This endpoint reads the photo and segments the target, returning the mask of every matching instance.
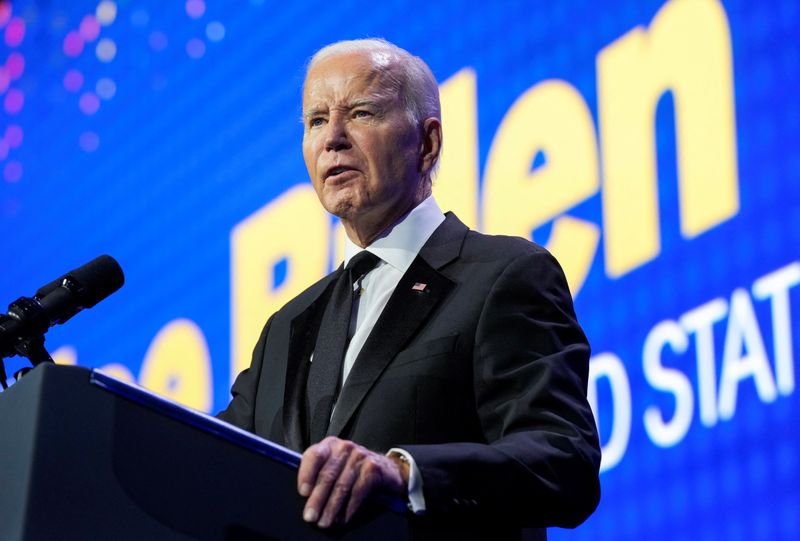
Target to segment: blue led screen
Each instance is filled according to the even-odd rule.
[[[126,285],[109,299],[47,334],[48,348],[59,363],[98,367],[204,411],[217,411],[227,404],[232,375],[245,366],[259,329],[271,311],[338,264],[340,228],[316,206],[301,155],[300,95],[306,60],[320,47],[335,40],[382,35],[426,60],[441,84],[444,109],[445,154],[434,192],[442,205],[479,230],[532,237],[552,250],[563,263],[593,352],[589,392],[603,441],[602,501],[595,515],[576,531],[552,530],[551,539],[790,540],[800,538],[800,437],[794,427],[800,409],[796,385],[800,283],[800,6],[794,1],[647,0],[471,3],[465,2],[305,3],[107,0],[0,2],[0,227],[3,231],[0,300],[6,304],[102,253],[114,255],[126,272]],[[12,358],[9,369],[25,364]]]

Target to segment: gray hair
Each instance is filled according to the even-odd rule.
[[[387,54],[392,57],[401,77],[399,88],[408,117],[415,125],[420,126],[425,119],[433,117],[441,121],[441,110],[438,87],[435,77],[426,63],[420,58],[382,38],[367,38],[369,39],[346,40],[333,43],[322,48],[313,55],[308,64],[306,71],[306,75],[316,64],[325,59],[336,55],[363,52],[372,54],[379,53]]]

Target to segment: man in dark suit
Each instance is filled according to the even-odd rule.
[[[368,494],[380,491],[406,497],[421,529],[438,538],[518,538],[521,527],[576,526],[586,519],[599,502],[599,446],[596,428],[586,397],[589,345],[577,322],[564,276],[555,259],[545,249],[520,238],[489,236],[470,231],[452,214],[443,215],[431,196],[431,177],[440,154],[442,135],[437,83],[423,61],[383,40],[360,40],[334,44],[319,51],[310,62],[303,90],[304,156],[311,179],[324,208],[341,219],[347,234],[344,266],[305,290],[269,319],[257,344],[251,366],[236,379],[231,403],[220,418],[304,453],[298,477],[298,491],[308,498],[303,518],[322,527],[349,520]]]

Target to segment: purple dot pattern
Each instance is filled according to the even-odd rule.
[[[187,42],[186,47],[186,51],[189,57],[195,59],[199,59],[204,55],[206,51],[206,47],[204,42],[200,39],[196,38],[192,38]]]
[[[6,94],[4,100],[4,109],[7,114],[12,115],[17,115],[22,109],[24,105],[24,93],[18,89],[10,89]]]
[[[80,96],[79,103],[79,108],[85,115],[90,116],[96,114],[99,109],[100,105],[100,101],[98,97],[95,93],[91,92],[85,92]]]
[[[82,150],[86,152],[94,152],[99,146],[100,142],[99,137],[95,132],[91,131],[87,131],[82,133],[79,137],[79,145]]]
[[[186,42],[185,49],[187,55],[191,58],[197,60],[205,56],[207,49],[206,41],[204,41],[203,37],[210,42],[219,42],[224,38],[225,32],[225,28],[221,22],[217,21],[211,21],[204,25],[201,37],[195,37],[190,39]],[[186,0],[185,5],[185,11],[188,17],[192,19],[199,20],[203,18],[206,13],[206,4],[204,0]]]
[[[206,6],[204,0],[187,0],[185,4],[186,13],[190,18],[197,19],[201,18],[205,14]]]
[[[82,87],[84,82],[84,78],[83,73],[76,69],[69,69],[65,75],[63,81],[63,85],[66,90],[73,93],[78,92]]]
[[[64,54],[70,57],[76,57],[80,56],[84,48],[84,43],[83,39],[78,31],[72,30],[64,37],[63,48]]]
[[[24,57],[18,52],[13,52],[7,57],[5,68],[11,80],[18,80],[22,75],[24,73],[25,63]]]
[[[80,24],[79,31],[80,37],[86,42],[92,42],[98,38],[100,31],[100,26],[96,19],[93,15],[86,15],[82,20]]]
[[[100,0],[92,11],[82,17],[77,27],[67,29],[63,36],[62,51],[67,58],[78,60],[87,52],[93,52],[99,62],[105,63],[112,62],[116,55],[116,45],[112,39],[102,35],[105,29],[112,25],[116,19],[117,6],[114,1]],[[77,109],[87,117],[92,117],[101,112],[102,102],[112,100],[117,91],[116,81],[107,77],[102,77],[93,83],[87,80],[83,72],[73,64],[69,64],[62,81],[65,92],[77,95]],[[225,27],[218,21],[211,21],[203,25],[201,37],[190,38],[184,46],[187,56],[192,59],[200,59],[206,54],[207,44],[204,38],[211,42],[219,42],[225,37]],[[0,9],[0,24],[6,25],[5,40],[7,44],[21,42],[25,34],[24,21],[12,16],[11,10],[4,5]],[[19,77],[24,69],[24,58],[18,55],[10,58],[6,67],[0,67],[0,91],[5,92],[11,82]],[[162,31],[153,28],[147,35],[147,42],[151,50],[158,52],[166,50],[169,45],[169,37]],[[78,145],[84,152],[93,152],[99,148],[100,138],[96,132],[89,130],[82,132],[78,138]],[[206,13],[206,2],[202,0],[186,0],[183,5],[186,16],[195,20],[202,19]],[[24,104],[24,94],[14,92],[4,97],[3,105],[8,114],[17,114]],[[130,22],[133,27],[146,28],[150,22],[149,13],[140,7],[131,13]],[[163,75],[156,74],[151,77],[154,91],[163,88],[167,81]],[[15,147],[4,140],[6,150]],[[0,147],[0,155],[4,154]]]
[[[6,128],[4,136],[4,141],[8,146],[10,148],[18,148],[22,143],[24,134],[21,127],[15,124],[11,124]]]
[[[13,120],[23,110],[25,102],[25,94],[22,89],[14,86],[23,76],[25,71],[25,58],[17,49],[24,41],[26,34],[26,24],[22,18],[14,15],[12,3],[6,1],[0,5],[0,31],[2,31],[4,45],[11,50],[0,67],[0,97],[2,101],[4,117],[9,123],[3,128],[3,135],[0,139],[0,162],[7,160],[13,151],[22,145],[24,137],[23,128]],[[8,183],[18,183],[22,178],[23,170],[21,162],[11,160],[2,165],[4,181]]]
[[[5,2],[0,5],[0,27],[5,27],[8,23],[11,17],[12,12],[11,3],[9,2]]]
[[[112,62],[116,54],[116,45],[111,38],[101,36],[101,32],[115,22],[117,3],[105,0],[99,2],[91,12],[83,16],[77,28],[70,29],[65,35],[62,48],[65,56],[76,60],[82,56],[85,51],[93,51],[97,60],[102,63]],[[116,83],[108,77],[101,78],[94,83],[95,91],[88,90],[81,92],[88,83],[83,73],[77,67],[69,67],[63,78],[63,89],[70,93],[80,94],[77,100],[77,108],[84,116],[91,117],[99,112],[102,100],[106,101],[111,100],[116,92]],[[78,138],[78,145],[84,152],[94,152],[99,146],[99,135],[92,131],[83,131]]]
[[[15,183],[19,181],[22,177],[23,172],[22,165],[20,162],[14,160],[6,163],[3,169],[3,175],[6,182],[11,183]]]
[[[9,21],[4,33],[4,38],[6,45],[13,48],[18,46],[23,42],[25,35],[25,23],[20,17],[14,17]]]

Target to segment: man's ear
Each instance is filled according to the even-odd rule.
[[[438,119],[431,117],[423,121],[422,128],[422,135],[420,148],[421,152],[420,161],[420,169],[422,173],[428,173],[432,170],[438,159],[441,151],[442,139],[442,130],[441,123]]]

